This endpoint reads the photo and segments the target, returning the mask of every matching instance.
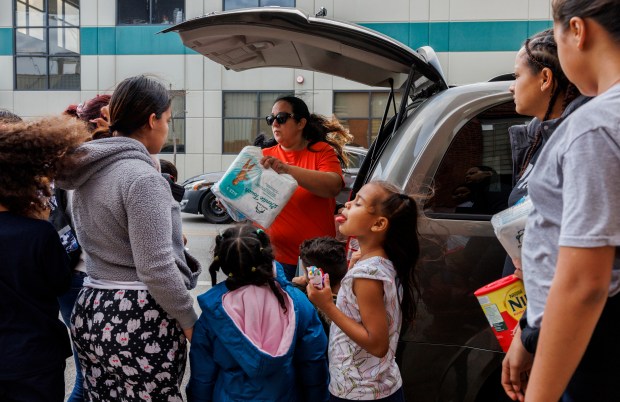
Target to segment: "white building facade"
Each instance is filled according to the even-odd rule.
[[[129,76],[146,73],[160,77],[174,92],[173,110],[174,124],[167,147],[161,157],[175,161],[181,179],[208,171],[226,170],[240,148],[261,132],[271,133],[263,118],[270,112],[274,99],[281,95],[294,93],[304,98],[313,112],[329,116],[335,115],[349,126],[359,144],[366,147],[376,133],[387,96],[384,89],[368,87],[336,77],[294,69],[259,69],[240,73],[229,71],[184,47],[176,33],[156,35],[159,31],[173,23],[218,11],[243,7],[277,5],[295,7],[312,15],[321,7],[326,7],[328,18],[354,22],[384,33],[413,48],[429,45],[435,49],[450,85],[461,85],[512,72],[516,52],[527,37],[551,26],[551,8],[549,0],[274,0],[0,0],[0,107],[10,110],[27,119],[62,113],[69,104],[76,104],[102,93],[111,93],[117,83]],[[176,141],[176,155],[172,154],[172,141]]]

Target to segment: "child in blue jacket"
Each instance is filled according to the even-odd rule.
[[[327,340],[314,307],[302,293],[285,280],[281,269],[277,270],[269,239],[265,232],[250,225],[241,225],[227,229],[221,236],[217,236],[213,263],[210,268],[212,283],[216,284],[216,272],[221,269],[228,277],[226,281],[217,285],[198,298],[203,313],[195,326],[190,353],[191,376],[187,388],[188,401],[327,401],[329,397],[328,389]]]

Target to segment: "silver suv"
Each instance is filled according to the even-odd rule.
[[[509,126],[526,122],[527,118],[516,113],[509,89],[510,82],[498,81],[448,88],[434,51],[429,47],[413,50],[387,36],[354,24],[307,16],[298,10],[268,7],[215,13],[179,24],[165,30],[178,32],[185,45],[230,69],[237,71],[261,67],[291,67],[335,75],[372,86],[390,88],[390,96],[379,133],[361,167],[353,189],[353,193],[370,180],[387,180],[407,191],[427,195],[421,205],[423,217],[418,231],[422,237],[422,256],[418,267],[420,287],[417,318],[413,325],[403,328],[398,353],[407,401],[494,401],[507,399],[500,387],[499,373],[503,354],[473,294],[476,289],[500,278],[506,254],[496,239],[489,221],[492,214],[506,207],[507,197],[513,183],[511,154],[507,130]]]

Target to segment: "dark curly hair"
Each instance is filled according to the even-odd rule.
[[[311,239],[303,241],[300,247],[300,257],[305,267],[315,266],[320,268],[329,275],[331,287],[339,285],[347,270],[346,247],[343,243],[332,237],[325,236]]]
[[[213,262],[209,269],[213,286],[217,283],[216,273],[219,269],[228,276],[225,283],[228,290],[234,290],[247,285],[263,286],[268,285],[276,297],[284,312],[287,313],[284,296],[275,283],[273,267],[274,257],[270,241],[266,233],[262,230],[248,224],[232,226],[216,237]]]
[[[0,204],[17,214],[29,216],[34,216],[47,209],[47,200],[51,195],[50,182],[73,169],[79,154],[77,150],[78,146],[88,138],[89,134],[83,122],[63,117],[53,117],[30,122],[20,122],[9,124],[0,124]]]

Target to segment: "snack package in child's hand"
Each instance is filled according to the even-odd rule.
[[[509,255],[513,259],[521,259],[521,248],[528,215],[533,208],[532,202],[529,197],[525,197],[515,205],[494,215],[491,220],[496,236]]]
[[[322,270],[321,269],[314,266],[311,266],[306,268],[309,280],[309,283],[318,289],[322,289],[324,285],[324,274]]]
[[[243,148],[241,152],[221,179],[212,186],[212,191],[228,211],[232,218],[238,221],[248,219],[266,228],[270,226],[292,196],[297,187],[297,182],[293,177],[287,174],[279,174],[271,169],[266,169],[259,163],[263,156],[262,151],[259,147],[248,146]]]

